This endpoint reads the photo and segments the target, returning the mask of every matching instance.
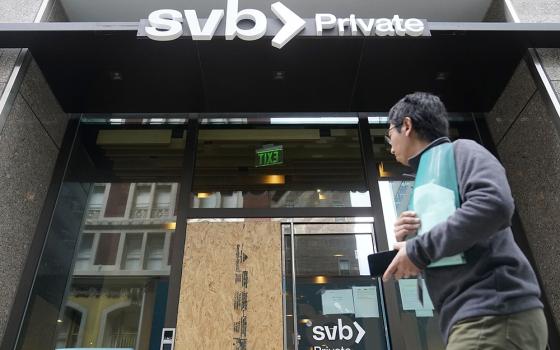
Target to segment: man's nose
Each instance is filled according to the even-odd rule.
[[[391,146],[390,152],[393,156],[395,154],[393,146]]]

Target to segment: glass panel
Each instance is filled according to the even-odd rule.
[[[420,303],[410,302],[412,297],[417,299],[417,279],[404,279],[399,281],[387,282],[396,284],[396,300],[398,300],[400,313],[399,321],[401,325],[403,337],[403,342],[406,347],[402,350],[442,350],[445,348],[442,342],[437,319],[437,314],[431,305],[427,291],[424,292],[424,306],[422,307]],[[379,184],[388,241],[390,247],[396,242],[393,227],[395,221],[402,211],[406,210],[408,206],[408,201],[412,191],[413,185],[413,181],[380,181]]]
[[[358,220],[359,218],[350,218],[354,223],[335,223],[325,224],[325,221],[314,223],[307,223],[303,224],[299,223],[294,224],[294,234],[314,234],[316,233],[320,234],[331,233],[369,233],[373,232],[373,226],[371,223],[371,218],[365,218],[362,220]],[[363,223],[356,223],[356,221],[363,221]],[[308,218],[306,221],[310,221]]]
[[[76,320],[63,318],[58,324],[56,336],[57,344],[60,348],[76,347],[95,348],[123,348],[146,349],[154,339],[150,339],[156,327],[163,322],[163,313],[156,308],[165,308],[169,272],[168,257],[165,249],[166,241],[173,231],[165,228],[176,219],[169,216],[167,220],[132,217],[124,221],[122,218],[110,218],[91,220],[86,220],[83,231],[95,229],[95,234],[83,232],[77,259],[70,284],[64,310],[77,309],[87,316],[81,337],[71,336],[71,329],[79,328]],[[139,197],[143,206],[151,207],[154,197],[144,189],[152,187],[131,182],[130,187],[142,190],[140,196],[129,196],[133,203],[126,203],[127,208],[137,206]],[[95,263],[88,265],[88,248],[91,243],[96,251]],[[171,188],[177,188],[177,183],[165,184]],[[172,198],[171,203],[175,203],[175,198]]]
[[[169,251],[175,227],[175,208],[183,163],[186,135],[185,126],[170,126],[166,129],[141,128],[126,121],[115,125],[82,125],[74,145],[69,165],[48,231],[46,244],[39,266],[17,348],[26,350],[45,349],[90,348],[158,349],[167,301],[169,273]]]
[[[373,146],[374,156],[376,161],[375,166],[381,178],[403,178],[413,179],[412,173],[412,169],[397,162],[394,156],[390,153],[391,149],[390,145],[386,142],[385,137],[388,127],[388,118],[385,114],[384,116],[378,116],[368,117],[370,128],[370,134]],[[480,136],[471,115],[449,113],[449,120],[450,124],[449,131],[450,139],[455,140],[459,138],[463,138],[472,139],[480,142]]]
[[[295,236],[296,259],[295,264],[297,276],[315,276],[322,272],[326,276],[341,276],[340,270],[341,261],[347,266],[348,274],[354,276],[369,276],[369,270],[367,256],[374,252],[371,235],[365,234],[347,235],[330,234],[326,235],[299,235]]]
[[[348,207],[371,206],[363,173],[358,133],[356,125],[315,125],[311,124],[291,125],[253,125],[244,125],[220,126],[206,125],[199,133],[196,167],[193,188],[194,196],[191,204],[192,208],[266,208],[289,207]]]
[[[295,261],[297,304],[296,314],[297,318],[298,349],[360,349],[387,349],[387,343],[380,285],[369,277],[369,270],[366,256],[374,252],[374,246],[371,223],[359,223],[357,227],[359,232],[364,232],[365,224],[369,229],[369,233],[353,233],[348,224],[339,225],[325,224],[294,224],[299,232],[310,231],[309,227],[322,228],[329,234],[299,234],[294,236]],[[286,257],[290,257],[291,241],[285,229],[285,243]],[[293,333],[289,325],[290,318],[286,316],[287,340]],[[287,342],[288,349],[294,349],[294,340]],[[338,234],[336,228],[341,228]],[[287,305],[287,315],[290,310]]]

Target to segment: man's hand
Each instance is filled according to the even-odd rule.
[[[385,272],[383,276],[383,281],[388,281],[393,277],[398,280],[398,279],[411,277],[416,276],[422,271],[409,259],[406,250],[406,242],[396,242],[393,248],[399,251]]]
[[[394,232],[397,242],[401,242],[405,240],[409,235],[414,235],[417,231],[420,226],[420,219],[418,219],[415,212],[409,211],[403,211],[394,225]]]

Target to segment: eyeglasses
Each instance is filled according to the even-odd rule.
[[[385,136],[385,140],[389,146],[390,144],[391,146],[391,141],[390,132],[391,130],[400,126],[401,125],[393,125],[386,131]]]

